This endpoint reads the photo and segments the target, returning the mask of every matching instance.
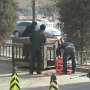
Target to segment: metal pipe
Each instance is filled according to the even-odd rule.
[[[33,16],[32,14],[33,18],[32,21],[35,22],[35,0],[32,0],[32,12]]]

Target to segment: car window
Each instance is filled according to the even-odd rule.
[[[26,27],[32,24],[29,22],[22,22],[17,25],[19,26],[24,26]]]

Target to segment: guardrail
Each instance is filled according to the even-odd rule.
[[[29,66],[30,64],[31,55],[30,50],[30,44],[15,43],[11,43],[13,44],[7,44],[5,45],[0,47],[0,57],[6,58],[10,58],[12,61],[12,57],[15,61],[15,64],[18,65],[25,66]],[[42,68],[45,68],[55,66],[56,54],[55,52],[58,45],[58,42],[57,41],[53,41],[53,43],[49,42],[44,45],[44,48],[42,53],[43,55],[43,63]],[[89,57],[90,53],[90,52],[82,51],[77,51],[76,53],[77,59],[76,57],[77,61],[76,59],[77,63],[77,65],[90,65],[90,55]],[[68,61],[69,63],[71,62],[69,61]],[[13,53],[11,52],[13,51]],[[13,50],[12,49],[13,47]]]
[[[80,65],[90,65],[90,52],[88,51],[77,51],[76,55],[77,53],[77,64]]]
[[[30,51],[31,47],[30,48],[31,44],[29,42],[29,44],[24,41],[25,42],[23,45],[22,41],[24,40],[19,40],[15,41],[11,44],[7,44],[3,46],[0,47],[0,56],[2,57],[9,58],[13,60],[14,58],[15,62],[15,65],[25,66],[29,66],[30,65],[31,53]],[[52,43],[48,41],[49,42],[45,44],[42,52],[43,56],[43,62],[42,67],[43,69],[46,68],[50,67],[55,66],[56,55],[55,52],[56,49],[58,44],[57,43],[59,42],[54,41],[56,42],[52,41]],[[18,41],[20,43],[15,43]]]

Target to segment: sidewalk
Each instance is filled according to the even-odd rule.
[[[50,82],[50,80],[51,76],[37,75],[30,75],[28,69],[23,69],[25,70],[18,69],[17,72],[19,79],[20,86],[21,90],[49,90]],[[77,78],[73,79],[70,79],[70,77],[74,77],[82,74],[86,74],[85,73],[77,72],[74,74],[66,75],[62,75],[58,74],[56,75],[57,79],[58,87],[59,85],[59,90],[90,90],[90,79],[86,77]],[[11,64],[7,63],[9,64],[5,63],[0,63],[0,86],[1,90],[9,90],[10,86],[10,81],[12,73],[12,68]],[[55,69],[51,69],[53,70],[48,70],[49,73],[55,72]],[[47,72],[45,71],[44,71],[42,72]]]

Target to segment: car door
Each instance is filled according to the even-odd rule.
[[[26,21],[18,23],[15,27],[14,35],[16,35],[16,37],[18,32],[18,36],[23,36],[22,35],[22,34],[26,28],[30,25],[31,25],[31,22],[27,22]]]
[[[26,28],[28,26],[32,24],[29,22],[22,22],[18,24],[17,29],[18,31],[23,32]]]

